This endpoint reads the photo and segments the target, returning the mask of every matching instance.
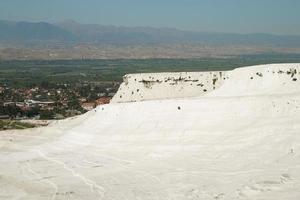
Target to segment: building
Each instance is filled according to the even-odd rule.
[[[102,97],[98,99],[95,101],[95,102],[98,107],[98,105],[109,104],[111,99],[113,98],[110,97]]]
[[[82,103],[81,106],[82,108],[88,111],[89,111],[95,108],[96,106],[97,105],[93,102],[84,102],[86,103]]]
[[[8,115],[0,115],[0,120],[6,119],[10,119],[10,116]]]

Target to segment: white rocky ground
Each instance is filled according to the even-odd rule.
[[[209,78],[215,78],[214,73],[196,73],[192,79],[203,76],[207,77],[196,82],[191,81],[177,80],[178,74],[173,74],[176,83],[169,87],[161,81],[153,82],[140,82],[136,85],[129,81],[130,87],[125,90],[125,84],[121,88],[124,98],[115,97],[114,102],[160,99],[156,100],[127,103],[115,103],[98,107],[85,115],[52,124],[48,127],[22,131],[0,132],[0,199],[86,199],[145,200],[149,199],[162,200],[180,200],[262,199],[275,200],[290,199],[300,200],[300,64],[281,64],[242,68],[223,73],[216,84],[209,83]],[[132,98],[132,87],[143,93],[143,98]],[[191,87],[183,87],[182,94],[176,91],[187,83],[198,83]],[[170,78],[170,74],[158,74],[163,80]],[[149,74],[131,76],[138,76],[144,81]],[[202,83],[206,86],[196,86]],[[175,93],[169,93],[172,88]]]

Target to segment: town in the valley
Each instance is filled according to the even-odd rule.
[[[67,84],[55,85],[55,87],[44,86],[28,88],[14,88],[3,85],[0,86],[0,119],[9,119],[24,120],[28,119],[43,120],[62,119],[84,113],[96,107],[96,106],[109,103],[111,99],[118,87],[118,83],[106,85],[96,86],[87,83],[79,86],[73,87]]]

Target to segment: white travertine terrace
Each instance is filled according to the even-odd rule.
[[[128,75],[127,80],[122,86],[111,104],[99,107],[81,116],[54,123],[47,127],[20,131],[8,131],[0,132],[0,199],[54,199],[58,200],[67,199],[101,199],[106,200],[133,199],[180,200],[196,199],[213,200],[255,199],[268,200],[300,200],[300,64],[273,64],[241,68],[222,73],[223,80],[219,72],[172,73],[150,74]],[[212,80],[216,75],[219,79],[213,84]],[[140,93],[132,92],[138,89]],[[203,83],[202,87],[196,85]]]
[[[269,65],[261,65],[249,67],[239,68],[232,71],[199,72],[158,73],[131,74],[124,76],[124,80],[117,93],[112,100],[112,103],[131,102],[151,100],[175,99],[197,97],[205,95],[216,95],[217,93],[223,96],[231,96],[250,95],[274,93],[289,93],[295,90],[299,90],[299,86],[292,79],[299,76],[299,64],[273,64]],[[285,89],[289,87],[289,91]],[[219,91],[219,87],[222,87]]]
[[[221,72],[189,72],[167,73],[153,73],[135,74],[131,74],[124,76],[124,80],[119,89],[117,93],[112,100],[113,103],[127,102],[131,102],[149,100],[166,99],[183,98],[199,96],[209,92],[218,88],[223,82],[226,78],[226,72],[219,71]]]

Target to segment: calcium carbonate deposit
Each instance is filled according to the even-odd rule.
[[[20,131],[8,131],[0,132],[0,199],[42,200],[46,199],[59,200],[68,199],[77,200],[82,199],[127,200],[222,200],[249,199],[272,200],[300,200],[300,64],[277,64],[247,67],[225,72],[164,73],[127,75],[111,104],[99,107],[81,116],[53,123],[47,127]]]

